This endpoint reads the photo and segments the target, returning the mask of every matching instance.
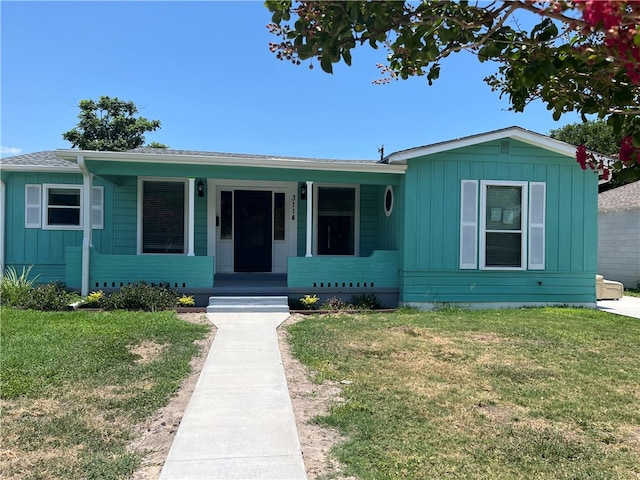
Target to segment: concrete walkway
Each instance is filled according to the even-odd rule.
[[[218,328],[214,341],[161,473],[160,480],[250,479],[305,480],[306,476],[290,398],[278,345],[276,327],[289,317],[288,312],[254,313],[239,312],[235,313],[207,313],[208,317]]]
[[[611,313],[640,319],[640,297],[623,296],[620,300],[601,300],[597,302],[597,309]]]

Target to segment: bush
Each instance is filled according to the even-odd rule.
[[[182,296],[177,299],[177,305],[181,307],[190,307],[195,306],[195,301],[193,296],[182,295]]]
[[[31,281],[28,277],[33,266],[26,267],[28,268],[23,267],[20,276],[13,267],[7,267],[0,281],[0,305],[7,306],[16,306],[20,303],[27,300],[33,287],[33,284],[38,276],[34,277]]]
[[[86,308],[103,308],[106,301],[106,297],[100,289],[99,291],[95,291],[90,293],[83,301],[81,307]]]
[[[70,304],[76,298],[76,294],[72,293],[66,289],[64,284],[59,282],[54,282],[45,284],[30,289],[29,294],[22,298],[15,306],[19,308],[47,311],[61,311],[68,310]]]
[[[112,294],[104,301],[104,308],[108,310],[136,310],[153,311],[173,309],[176,305],[178,300],[178,294],[165,283],[157,285],[151,285],[144,282],[139,282],[124,286],[119,291]]]
[[[336,297],[332,297],[327,300],[319,307],[323,310],[332,310],[334,311],[351,309],[352,306],[348,304],[342,300]]]
[[[374,294],[366,294],[362,295],[354,295],[351,299],[351,303],[354,309],[361,310],[376,310],[381,308],[381,305],[378,303],[377,298]]]

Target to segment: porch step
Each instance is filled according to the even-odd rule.
[[[209,298],[209,304],[207,308],[207,313],[238,312],[289,312],[288,299],[286,296],[213,296]]]

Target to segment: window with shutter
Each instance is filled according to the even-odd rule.
[[[542,182],[531,182],[529,186],[530,193],[529,196],[530,201],[529,208],[529,245],[528,268],[532,270],[541,270],[545,268],[545,237],[546,193],[546,184]]]
[[[477,196],[478,182],[475,180],[463,180],[461,187],[461,215],[460,238],[460,269],[477,269]]]
[[[91,207],[91,223],[93,229],[104,229],[104,190],[102,186],[92,186]]]
[[[41,228],[42,216],[41,212],[42,204],[42,185],[28,184],[25,187],[25,228]]]

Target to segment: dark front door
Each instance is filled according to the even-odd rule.
[[[272,272],[272,191],[253,191],[235,190],[234,212],[235,220],[234,243],[234,272]]]

